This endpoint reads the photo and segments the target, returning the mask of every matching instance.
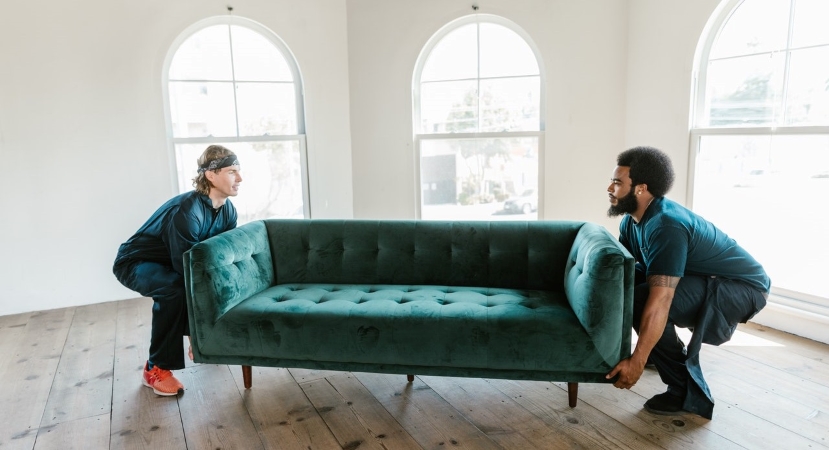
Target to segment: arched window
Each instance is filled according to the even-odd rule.
[[[231,200],[239,211],[239,224],[258,219],[274,217],[309,217],[302,84],[296,62],[287,47],[270,31],[257,23],[237,17],[216,17],[199,22],[182,33],[173,45],[165,62],[163,84],[166,90],[169,136],[175,155],[179,189],[183,192],[192,188],[191,180],[196,174],[198,157],[209,144],[222,144],[239,155],[244,180],[239,195]]]
[[[539,206],[539,156],[543,143],[543,88],[542,71],[530,39],[517,25],[497,16],[478,14],[456,20],[437,32],[424,47],[418,60],[413,79],[413,126],[419,165],[419,216],[424,219],[536,219]]]
[[[827,202],[829,198],[829,29],[826,25],[829,3],[825,0],[733,0],[725,3],[720,13],[711,19],[707,33],[702,37],[698,54],[698,76],[692,128],[693,182],[692,203],[695,210],[714,222],[751,252],[767,269],[778,297],[829,305],[829,285],[826,281],[829,249]]]

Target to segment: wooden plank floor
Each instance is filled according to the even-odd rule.
[[[634,389],[625,392],[603,384],[581,384],[577,408],[568,408],[565,383],[419,376],[407,384],[405,376],[276,368],[253,368],[253,389],[244,390],[240,367],[192,364],[176,374],[188,388],[182,397],[157,397],[139,382],[149,340],[151,299],[138,299],[0,317],[0,373],[5,384],[0,394],[0,449],[354,449],[685,449],[829,449],[829,346],[754,324],[741,325],[732,342],[720,347],[703,347],[702,365],[717,403],[712,422],[693,415],[654,416],[641,409],[645,399],[664,390],[657,374],[649,369]]]

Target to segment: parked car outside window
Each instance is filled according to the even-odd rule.
[[[538,206],[538,197],[536,191],[533,189],[527,189],[519,196],[510,198],[505,201],[504,206],[504,211],[511,213],[516,213],[529,214],[537,210]]]

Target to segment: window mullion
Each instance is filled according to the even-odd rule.
[[[233,46],[232,27],[229,23],[228,28],[228,33],[230,48],[229,50],[230,56],[232,85],[234,109],[234,114],[236,130],[236,135],[240,137],[240,130],[238,114],[237,87],[236,79],[235,74],[235,64],[233,50]]]
[[[476,107],[477,127],[476,132],[481,132],[482,129],[481,104],[483,98],[481,90],[481,80],[480,61],[481,57],[480,36],[480,21],[476,19],[476,49],[477,53],[476,64],[477,64],[476,71],[477,76],[476,80],[477,86],[476,85],[477,97]]]
[[[775,120],[774,123],[777,125],[785,125],[787,121],[788,84],[790,72],[790,66],[792,42],[794,27],[794,15],[796,3],[797,0],[792,0],[790,7],[787,34],[787,38],[783,71],[781,101],[777,103],[782,109],[779,121]]]
[[[272,142],[296,141],[304,138],[304,134],[299,134],[295,135],[273,135],[251,136],[212,136],[177,138],[173,138],[172,141],[175,144],[204,144],[241,143]]]

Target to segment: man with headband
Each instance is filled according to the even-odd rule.
[[[221,145],[210,145],[198,159],[198,175],[192,180],[195,190],[176,196],[162,205],[133,236],[119,247],[113,270],[116,277],[126,287],[153,299],[151,340],[148,359],[143,370],[143,384],[153,389],[157,395],[172,396],[183,392],[184,387],[170,372],[185,367],[183,351],[183,336],[190,336],[183,272],[183,253],[199,242],[234,228],[237,222],[237,211],[228,198],[236,195],[242,179],[238,159],[234,153]]]

